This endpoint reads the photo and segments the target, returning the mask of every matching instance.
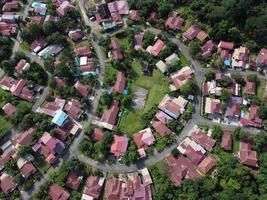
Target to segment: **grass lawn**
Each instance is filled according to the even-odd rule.
[[[22,49],[29,51],[31,51],[30,45],[26,42],[24,40],[20,45]]]
[[[0,115],[0,119],[1,129],[10,130],[12,127],[12,125],[4,116]]]
[[[187,60],[185,56],[181,53],[179,56],[181,61],[181,63],[183,67],[188,66],[190,66],[190,61]]]
[[[260,83],[258,87],[257,88],[257,96],[261,98],[263,97],[264,92],[266,85],[266,84],[265,80],[261,79],[259,79]]]
[[[12,96],[11,93],[4,90],[0,88],[0,107],[4,106],[7,102],[10,98],[11,99]]]
[[[36,165],[41,172],[43,174],[47,173],[46,172],[50,167],[50,166],[40,154],[39,156],[35,156],[34,164]]]
[[[141,117],[141,116],[154,106],[158,104],[164,96],[169,90],[168,88],[169,86],[169,81],[162,73],[157,70],[154,70],[153,75],[152,77],[145,76],[142,74],[140,62],[137,61],[132,64],[133,69],[136,74],[136,78],[133,82],[128,85],[131,91],[135,91],[136,88],[140,87],[144,88],[148,90],[148,95],[145,106],[143,110],[136,110],[124,111],[123,115],[119,124],[119,131],[128,135],[129,136],[138,131],[142,128]]]

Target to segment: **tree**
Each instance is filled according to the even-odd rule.
[[[228,99],[232,96],[231,95],[227,90],[223,89],[222,88],[221,93],[220,99],[225,102],[229,100]]]
[[[153,43],[155,36],[152,32],[148,31],[147,30],[144,34],[142,43],[142,47],[145,49],[150,45]]]
[[[46,36],[48,36],[56,32],[57,32],[58,29],[57,26],[55,22],[50,21],[45,23],[44,23],[43,27],[43,31]]]
[[[223,132],[220,126],[216,125],[215,124],[212,128],[212,134],[213,138],[217,140],[218,141],[220,141],[222,137]]]
[[[235,42],[236,44],[240,44],[239,43],[241,39],[241,34],[238,28],[237,27],[234,27],[230,28],[228,32],[231,40]]]
[[[199,53],[200,51],[200,46],[198,42],[196,41],[191,41],[189,44],[189,50],[192,55],[195,55]]]
[[[44,69],[38,64],[34,62],[30,64],[29,68],[28,68],[22,72],[21,77],[25,78],[29,81],[31,81],[36,84],[41,85],[47,85],[48,77],[48,76]]]
[[[107,106],[110,107],[113,99],[111,95],[107,92],[104,92],[102,96],[101,101],[102,104]]]
[[[245,81],[243,77],[240,73],[234,73],[233,75],[232,73],[232,78],[239,84],[243,85],[244,86],[246,82]]]
[[[259,111],[259,115],[261,119],[266,120],[267,118],[267,105],[261,105]]]
[[[191,80],[189,81],[185,84],[181,86],[180,90],[181,94],[185,95],[186,96],[190,95],[194,95],[196,91],[197,87],[197,86],[194,81]]]
[[[206,72],[205,77],[207,81],[210,81],[215,79],[215,73],[214,72],[209,70],[209,71]]]
[[[230,77],[226,76],[225,76],[221,78],[219,82],[220,82],[220,83],[223,87],[227,87],[231,85],[232,83],[232,79]]]
[[[121,102],[121,103],[124,108],[130,109],[132,105],[132,101],[133,97],[132,95],[128,95],[124,97],[123,98]]]
[[[32,154],[32,149],[30,145],[23,145],[25,146],[20,146],[18,151],[18,155],[22,157],[24,157],[28,155]]]

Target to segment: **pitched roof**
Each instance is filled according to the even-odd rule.
[[[189,40],[192,40],[196,38],[198,34],[201,30],[200,28],[194,25],[192,25],[187,31],[183,33],[183,36]]]
[[[213,99],[208,97],[206,98],[205,109],[205,113],[210,114],[217,114],[221,113],[220,104],[220,100],[218,99]]]
[[[78,190],[79,187],[81,182],[80,183],[79,177],[79,173],[76,171],[71,171],[68,176],[68,178],[67,176],[66,186],[74,190]]]
[[[155,130],[163,137],[171,134],[172,132],[165,124],[160,121],[155,121],[152,125]]]
[[[184,19],[180,16],[175,15],[173,16],[169,16],[165,22],[165,27],[175,31],[179,30],[183,30],[182,29],[184,23]]]
[[[129,139],[127,137],[123,136],[121,136],[115,135],[113,139],[113,141],[111,147],[110,152],[116,156],[117,157],[121,156],[125,154],[128,146],[128,143]]]
[[[250,143],[240,142],[240,149],[239,154],[240,162],[243,164],[253,167],[258,167],[258,155],[256,151],[251,150],[251,145]]]
[[[214,51],[216,47],[213,41],[212,40],[208,40],[205,44],[200,47],[202,56],[204,59],[209,57],[211,56],[213,51]]]
[[[92,140],[96,141],[100,141],[104,139],[104,131],[103,133],[102,129],[98,128],[94,128],[94,129],[91,136]]]
[[[256,92],[256,84],[253,82],[247,81],[245,86],[244,91],[245,94],[249,94],[254,95]]]
[[[79,94],[84,97],[87,97],[91,89],[91,86],[89,85],[82,84],[81,82],[77,81],[74,86]]]
[[[220,41],[219,45],[218,43],[218,48],[230,50],[233,50],[234,47],[234,43],[232,42]]]
[[[56,10],[57,14],[63,16],[66,14],[67,9],[73,9],[75,8],[72,4],[71,5],[69,1],[63,1]]]
[[[22,59],[17,63],[17,64],[15,68],[15,72],[18,73],[19,73],[23,70],[25,70],[28,66],[29,68],[29,64],[26,60]]]
[[[86,181],[86,186],[84,190],[84,194],[88,195],[96,199],[98,199],[100,195],[102,187],[103,186],[99,184],[100,180],[100,177],[96,176],[89,176]]]
[[[126,85],[126,78],[124,74],[124,72],[120,71],[119,71],[117,75],[117,78],[115,84],[112,88],[111,91],[114,92],[118,92],[118,93],[122,94],[124,89]]]
[[[154,135],[153,137],[152,130],[150,128],[146,128],[146,129],[140,131],[134,134],[133,137],[134,140],[138,149],[142,148],[145,149],[149,146],[153,144],[155,140]]]
[[[16,111],[16,107],[10,103],[5,104],[2,108],[2,109],[7,116],[9,116],[13,115]]]
[[[154,56],[158,56],[161,51],[165,48],[165,42],[159,39],[158,39],[154,45],[152,47],[150,51],[150,53]]]
[[[136,21],[140,21],[141,19],[140,12],[137,10],[130,10],[129,15],[131,20]]]
[[[115,125],[117,120],[117,116],[119,112],[119,103],[116,101],[114,101],[112,106],[111,106],[109,110],[105,111],[102,116],[101,119],[102,122],[105,122],[112,125]]]
[[[216,165],[217,161],[216,159],[211,156],[206,157],[203,161],[202,159],[202,161],[198,166],[199,169],[205,174],[206,174]]]
[[[222,136],[221,143],[221,148],[222,148],[227,151],[231,151],[232,149],[232,137],[231,132],[227,131],[224,131]]]
[[[193,163],[196,165],[200,163],[205,157],[204,153],[203,153],[199,150],[197,151],[193,149],[190,145],[188,145],[184,148],[186,149],[185,154],[192,162]]]
[[[79,118],[83,111],[82,110],[80,107],[81,106],[80,103],[75,101],[76,100],[70,100],[72,101],[68,101],[68,103],[64,106],[64,110],[68,113],[69,116],[76,120]]]
[[[16,148],[17,148],[22,145],[27,145],[31,143],[34,132],[35,134],[36,128],[34,127],[31,128],[23,132],[21,132],[17,134],[14,136],[13,136],[12,140],[13,144],[15,147]]]
[[[23,167],[19,169],[21,173],[24,178],[27,178],[34,174],[37,170],[31,162],[29,162],[24,165],[23,166]]]
[[[127,1],[123,0],[118,0],[120,1],[116,1],[108,3],[108,8],[111,13],[114,12],[119,12],[119,14],[124,15],[130,14],[129,13],[129,9]]]
[[[0,177],[0,186],[2,190],[5,194],[8,194],[12,192],[17,186],[17,185],[13,180],[13,178],[9,175],[5,173],[3,173]]]
[[[195,141],[206,149],[211,152],[213,147],[214,146],[216,141],[200,130],[193,132],[191,136],[194,141]]]
[[[75,51],[75,55],[79,57],[84,57],[82,56],[91,57],[92,55],[92,53],[89,47],[90,46],[83,46],[78,48],[77,48],[73,51]]]
[[[70,196],[71,195],[60,186],[56,185],[58,184],[53,183],[53,184],[49,186],[49,195],[52,200],[68,200]]]
[[[267,66],[267,49],[266,48],[262,48],[259,53],[257,57],[257,64],[261,66]]]
[[[116,179],[112,178],[114,179],[111,179],[107,180],[105,188],[105,196],[108,200],[112,200],[123,199],[125,195],[125,187],[122,187],[124,183],[122,180]]]
[[[174,84],[170,85],[170,89],[173,91],[179,90],[180,89],[182,85],[186,84],[192,77],[193,71],[189,66],[185,66],[187,67],[184,67],[176,72],[170,75],[171,80],[172,78],[173,83]]]

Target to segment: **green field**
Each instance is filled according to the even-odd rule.
[[[131,82],[129,87],[131,91],[135,91],[136,88],[140,87],[144,88],[148,90],[148,95],[145,106],[143,110],[136,110],[124,111],[123,115],[119,124],[119,131],[128,135],[129,136],[138,131],[142,128],[141,117],[141,116],[155,105],[157,106],[158,104],[164,96],[168,91],[169,84],[169,80],[168,79],[164,77],[164,75],[157,70],[154,70],[153,75],[152,77],[145,76],[142,74],[140,62],[134,62],[132,66],[134,71],[136,74],[136,78],[132,83]]]
[[[264,89],[265,91],[266,84],[264,79],[259,79],[260,83],[257,87],[257,96],[260,98],[262,98],[264,94]]]

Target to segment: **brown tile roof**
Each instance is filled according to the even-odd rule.
[[[91,136],[92,140],[96,141],[100,141],[104,139],[104,131],[103,133],[102,129],[98,128],[94,128],[94,129]]]
[[[209,151],[211,152],[213,147],[214,146],[216,141],[212,138],[208,136],[208,135],[201,131],[196,131],[194,132],[193,132],[191,136],[193,140]]]
[[[240,142],[240,149],[239,153],[240,163],[253,167],[258,167],[258,155],[256,151],[251,150],[251,148],[252,148],[250,143]]]
[[[81,182],[80,183],[79,177],[79,173],[75,171],[71,171],[73,172],[70,172],[67,178],[66,185],[67,187],[72,189],[74,190],[78,190],[79,187]]]
[[[152,125],[155,130],[163,137],[171,134],[172,132],[165,124],[160,121],[155,121]]]
[[[141,19],[140,12],[137,10],[130,10],[129,15],[131,20],[136,21],[140,21]]]
[[[257,65],[262,66],[267,66],[267,49],[266,48],[262,48],[259,53],[257,57]]]
[[[194,25],[192,25],[187,31],[183,33],[183,36],[189,40],[192,40],[196,38],[198,34],[201,30],[200,28]]]
[[[109,179],[108,181],[107,179],[105,190],[105,196],[107,199],[108,200],[122,200],[125,196],[125,188],[122,187],[123,181],[122,181],[118,179]]]
[[[73,51],[75,51],[75,55],[79,57],[84,57],[82,56],[91,57],[92,55],[92,53],[89,47],[90,46],[84,46],[82,47],[77,48]]]
[[[2,108],[2,109],[7,116],[9,116],[13,115],[16,111],[16,107],[13,105],[9,103],[5,104]]]
[[[50,185],[49,190],[49,195],[52,200],[68,200],[70,196],[71,195],[60,186],[56,185],[58,184],[52,183],[54,184]]]
[[[77,81],[74,86],[79,94],[84,97],[87,97],[91,89],[91,86],[89,85],[85,85],[81,83],[78,81]]]
[[[5,173],[3,173],[0,177],[0,186],[2,190],[5,194],[8,194],[12,192],[17,186],[17,185],[13,180],[13,178],[9,175]]]
[[[34,174],[37,170],[31,162],[29,162],[24,165],[23,166],[20,170],[21,173],[24,178],[27,178]]]
[[[216,165],[217,161],[216,159],[210,156],[209,156],[205,158],[198,166],[199,169],[205,174],[206,174]]]
[[[234,43],[232,42],[220,41],[219,46],[218,44],[218,48],[230,50],[233,50],[234,46]]]
[[[98,199],[100,195],[102,187],[102,186],[99,185],[99,182],[100,178],[96,176],[89,176],[86,181],[86,186],[84,192],[86,194],[95,198],[96,199]]]
[[[179,30],[183,30],[182,29],[184,23],[184,19],[180,16],[175,15],[173,16],[169,16],[167,20],[165,22],[165,27],[175,31]]]
[[[124,74],[124,72],[120,72],[122,71],[118,72],[117,77],[115,84],[112,88],[112,90],[111,88],[112,92],[117,92],[121,94],[122,94],[124,89],[126,85],[126,78]]]
[[[253,82],[251,82],[247,81],[244,89],[244,93],[247,94],[254,95],[256,92],[256,84]]]
[[[119,103],[116,101],[114,101],[113,104],[110,109],[104,112],[101,118],[101,121],[104,122],[109,123],[107,124],[115,125],[117,121],[117,117],[119,110]]]
[[[223,134],[221,141],[221,148],[222,148],[227,151],[231,151],[232,149],[232,137],[231,132],[227,131],[224,131]]]

